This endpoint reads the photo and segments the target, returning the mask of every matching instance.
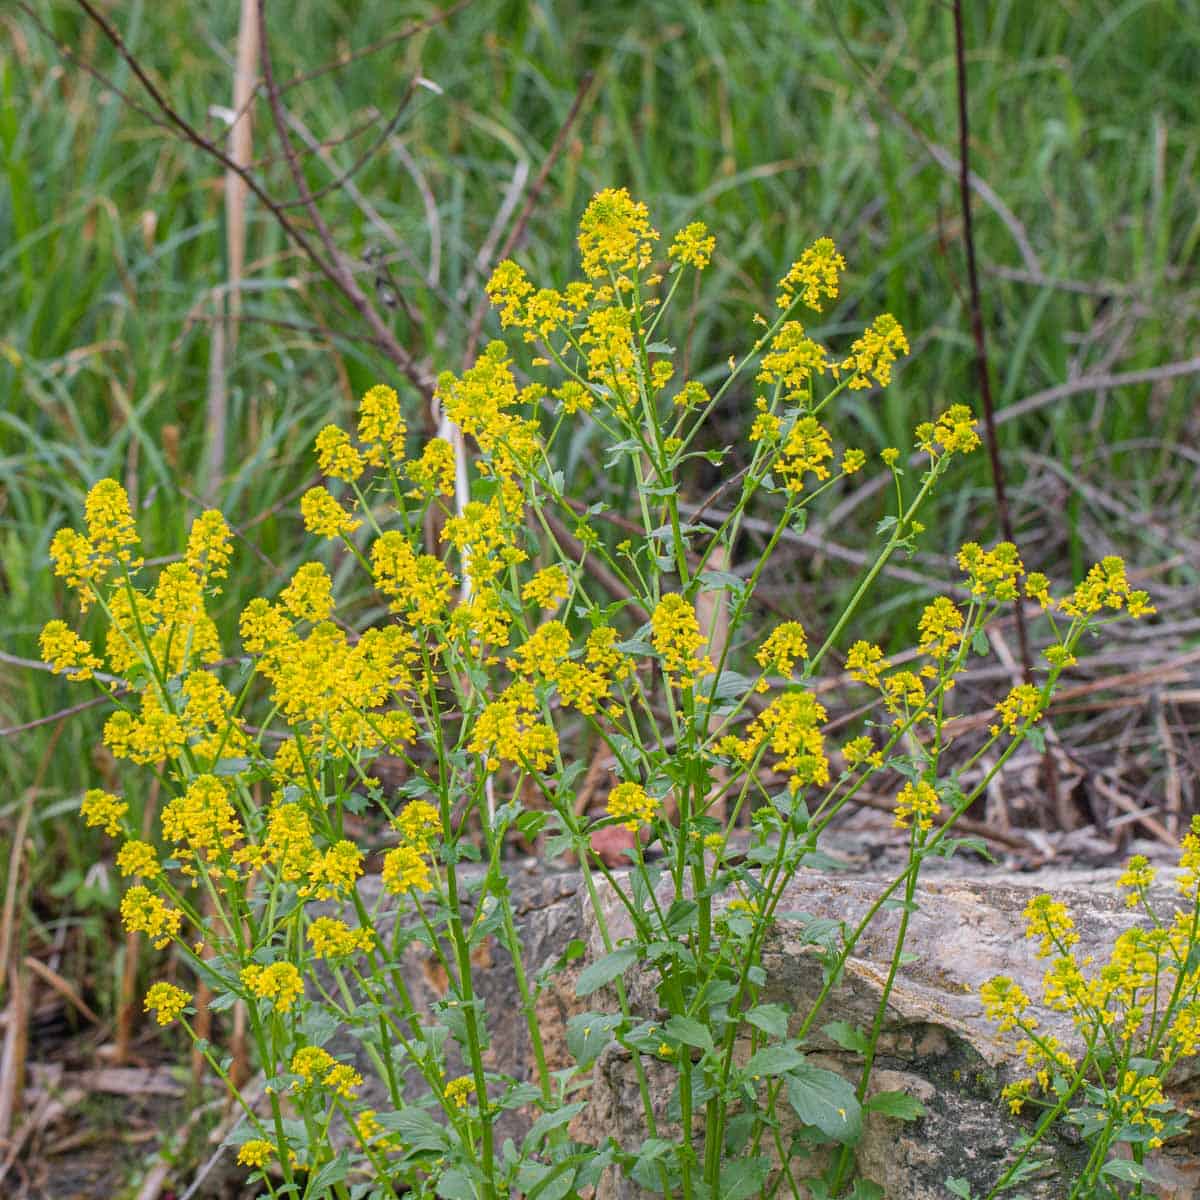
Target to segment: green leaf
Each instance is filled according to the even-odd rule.
[[[664,1035],[686,1045],[706,1051],[714,1050],[714,1044],[709,1028],[693,1018],[676,1015],[669,1019],[664,1027]]]
[[[978,656],[987,656],[990,652],[990,642],[984,629],[977,629],[972,636],[972,652]]]
[[[569,1123],[586,1105],[582,1102],[577,1102],[542,1114],[532,1124],[523,1142],[524,1153],[528,1154],[534,1151],[541,1140],[549,1133]]]
[[[335,1159],[325,1164],[315,1175],[311,1176],[306,1185],[306,1190],[313,1195],[321,1195],[331,1192],[335,1184],[343,1182],[347,1178],[349,1165],[347,1152],[342,1150]]]
[[[959,1197],[963,1200],[972,1200],[972,1193],[969,1183],[965,1178],[959,1177],[950,1178],[945,1181],[945,1186],[954,1196]]]
[[[822,1031],[843,1049],[865,1055],[869,1048],[869,1039],[865,1031],[844,1021],[835,1021],[822,1026]]]
[[[457,1169],[449,1169],[442,1174],[437,1185],[437,1195],[445,1200],[477,1200],[477,1192],[470,1180],[463,1172]]]
[[[833,1072],[804,1063],[789,1073],[788,1097],[797,1115],[804,1124],[813,1126],[833,1140],[842,1144],[852,1144],[861,1134],[861,1109],[853,1088],[845,1079]]]
[[[612,1041],[614,1032],[620,1026],[622,1018],[619,1014],[606,1014],[590,1012],[576,1015],[568,1021],[566,1034],[568,1051],[582,1068],[592,1064]]]
[[[855,1185],[847,1200],[886,1200],[886,1194],[882,1187],[868,1180],[860,1179],[855,1181]]]
[[[718,1194],[721,1200],[741,1200],[762,1190],[770,1172],[770,1161],[764,1157],[740,1159],[726,1164],[721,1170]]]
[[[378,1119],[380,1125],[392,1132],[399,1133],[406,1150],[443,1150],[447,1144],[447,1132],[423,1109],[411,1107],[397,1112],[381,1114]]]
[[[1148,1182],[1153,1180],[1153,1175],[1146,1167],[1131,1160],[1121,1159],[1116,1159],[1105,1163],[1101,1170],[1101,1175],[1125,1182]]]
[[[761,1004],[749,1010],[745,1015],[746,1021],[750,1024],[771,1036],[781,1039],[787,1037],[787,1028],[788,1016],[787,1011],[779,1005],[771,1004]]]
[[[608,953],[584,969],[580,974],[576,987],[576,994],[582,997],[590,994],[619,977],[637,960],[637,951],[632,948],[623,948]]]
[[[793,1045],[784,1044],[766,1047],[754,1054],[747,1063],[743,1073],[747,1076],[770,1077],[781,1075],[805,1064],[805,1056]]]
[[[900,1091],[886,1091],[877,1093],[868,1099],[863,1106],[866,1111],[874,1112],[904,1121],[916,1120],[925,1114],[925,1109],[921,1102],[914,1097]]]

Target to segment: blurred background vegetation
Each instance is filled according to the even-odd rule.
[[[353,53],[355,59],[287,91],[308,179],[339,245],[365,285],[395,289],[394,334],[428,373],[461,368],[486,260],[508,233],[589,72],[594,75],[515,254],[535,279],[562,286],[575,272],[574,223],[594,190],[623,185],[648,204],[661,231],[702,217],[718,236],[718,253],[695,305],[690,361],[719,367],[753,338],[752,313],[772,311],[775,280],[814,237],[832,235],[850,263],[842,297],[815,332],[843,346],[879,311],[891,311],[910,333],[914,351],[885,394],[852,393],[833,420],[841,440],[869,449],[910,446],[912,425],[952,402],[976,403],[959,203],[953,29],[949,5],[783,0],[475,1],[403,40],[387,39],[437,10],[423,3],[298,0],[271,7],[272,53],[283,81]],[[410,402],[414,437],[424,426],[421,402],[259,203],[251,201],[236,343],[216,340],[230,299],[223,169],[170,131],[100,29],[71,0],[33,0],[0,12],[0,156],[0,630],[0,828],[18,851],[0,863],[21,919],[16,953],[57,946],[56,966],[104,1013],[114,1010],[123,966],[112,944],[116,884],[104,848],[72,819],[84,787],[118,778],[98,744],[101,707],[56,719],[88,693],[29,665],[42,624],[75,611],[47,569],[47,544],[59,525],[78,520],[86,488],[109,474],[128,484],[150,555],[174,552],[203,500],[218,504],[244,537],[226,593],[225,623],[251,595],[270,594],[311,550],[293,499],[313,479],[312,436],[326,422],[348,422],[359,394],[375,381],[395,383]],[[1160,646],[1188,649],[1197,636],[1200,243],[1200,10],[1192,0],[998,2],[966,5],[976,224],[986,325],[1014,525],[1027,561],[1064,582],[1102,553],[1123,553],[1160,600]],[[124,0],[100,6],[179,113],[211,139],[225,144],[239,5]],[[842,494],[771,579],[771,602],[819,634],[855,576],[886,496],[870,491]],[[950,553],[960,540],[998,537],[988,461],[980,454],[946,488],[921,550],[866,619],[863,636],[903,635],[930,588],[951,577]],[[253,169],[275,197],[295,200],[262,98],[254,105]],[[584,423],[562,461],[578,495],[617,503]],[[744,439],[753,391],[733,394],[716,425],[724,443]],[[135,805],[146,773],[118,780]],[[12,871],[31,838],[31,870]],[[688,482],[698,500],[712,480]]]

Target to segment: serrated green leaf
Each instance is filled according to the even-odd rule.
[[[622,948],[606,954],[585,968],[581,972],[576,985],[576,994],[582,997],[590,994],[624,974],[637,959],[637,951],[632,948]]]
[[[845,1079],[833,1072],[804,1063],[788,1074],[788,1098],[797,1115],[804,1124],[813,1126],[837,1143],[850,1144],[860,1138],[862,1126],[860,1106],[853,1088]]]
[[[770,1036],[782,1039],[787,1036],[788,1015],[786,1010],[779,1005],[771,1004],[761,1004],[749,1010],[745,1015],[745,1020],[750,1024],[766,1033]]]
[[[664,1025],[664,1033],[667,1037],[686,1045],[706,1051],[712,1051],[714,1047],[711,1031],[698,1020],[680,1015],[674,1015]]]

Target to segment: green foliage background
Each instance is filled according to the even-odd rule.
[[[379,245],[423,332],[397,317],[397,333],[436,369],[458,368],[480,280],[473,267],[516,171],[536,175],[588,70],[597,78],[517,255],[533,276],[561,286],[574,272],[573,227],[588,197],[601,186],[628,185],[665,232],[702,216],[718,236],[718,255],[696,309],[691,361],[718,364],[752,339],[751,313],[770,311],[774,282],[803,246],[829,233],[851,264],[842,300],[816,334],[837,344],[885,309],[911,332],[915,352],[885,396],[857,393],[840,407],[844,436],[870,450],[909,443],[913,422],[974,393],[957,191],[953,32],[947,5],[727,0],[505,3],[476,0],[443,24],[291,90],[288,103],[316,138],[338,144],[306,164],[314,188],[348,168],[378,129],[339,143],[379,112],[389,116],[416,72],[437,86],[418,88],[391,142],[352,181],[393,233],[384,236],[343,188],[321,204],[349,256]],[[276,584],[309,551],[291,497],[312,475],[311,438],[323,423],[346,420],[358,393],[394,375],[258,207],[252,205],[243,328],[228,370],[230,456],[222,479],[203,479],[213,299],[226,277],[221,169],[128,107],[78,66],[77,57],[143,104],[131,72],[68,0],[30,0],[37,19],[11,5],[0,16],[8,50],[0,60],[0,605],[4,653],[35,659],[37,630],[69,607],[47,571],[47,543],[97,478],[116,474],[138,495],[146,544],[163,553],[178,545],[199,496],[209,492],[261,553],[243,548],[226,596],[230,610]],[[1075,377],[1152,369],[1197,353],[1200,8],[1190,0],[1014,2],[967,6],[973,166],[992,191],[975,197],[988,327],[999,409]],[[1139,565],[1176,559],[1170,581],[1194,586],[1196,374],[1150,385],[1085,390],[1002,426],[1002,448],[1015,491],[1014,518],[1028,560],[1061,579],[1112,549]],[[92,776],[98,711],[0,738],[0,821],[11,831],[28,787],[39,787],[31,827],[39,849],[27,935],[47,939],[51,922],[114,900],[112,882],[70,816]],[[219,140],[230,95],[237,6],[131,0],[105,9],[183,116]],[[301,0],[271,8],[276,70],[282,79],[373,43],[434,9],[428,4]],[[985,460],[959,473],[914,570],[938,579],[957,540],[996,532]],[[779,608],[814,625],[853,580],[854,566],[806,552],[777,583]],[[0,662],[0,727],[18,726],[78,702],[82,692],[44,673]],[[583,495],[608,487],[582,426],[565,464]],[[845,550],[864,544],[882,511],[875,500],[823,532]],[[742,391],[721,418],[726,441],[743,438],[753,393]],[[879,635],[924,593],[915,582],[874,615]],[[73,954],[105,947],[105,924],[91,914],[93,940],[72,940]],[[260,164],[272,191],[291,196],[282,162]],[[91,976],[101,1004],[113,995],[117,977],[108,966]],[[255,155],[273,155],[264,104],[255,130]],[[38,20],[70,51],[60,55]]]

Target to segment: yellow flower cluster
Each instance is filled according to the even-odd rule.
[[[229,789],[224,779],[205,774],[194,778],[183,794],[173,798],[163,810],[161,819],[164,837],[177,845],[176,853],[212,863],[228,857],[243,836],[242,824],[230,798]],[[185,861],[181,870],[194,875],[196,868]]]
[[[122,877],[135,876],[147,879],[154,879],[163,873],[154,846],[143,841],[132,839],[124,843],[117,855],[116,864]]]
[[[382,876],[385,889],[394,894],[432,890],[432,850],[435,839],[443,835],[442,821],[438,810],[426,801],[414,800],[405,807],[393,822],[393,827],[400,835],[400,844],[385,855]]]
[[[522,599],[535,604],[544,610],[551,611],[557,608],[566,600],[570,593],[570,582],[566,573],[561,566],[555,565],[537,572],[523,587],[521,593]]]
[[[325,1049],[315,1046],[303,1046],[293,1054],[289,1068],[291,1073],[300,1077],[292,1086],[297,1090],[318,1085],[345,1099],[352,1099],[356,1088],[363,1083],[361,1074],[348,1065],[338,1063]]]
[[[157,1023],[161,1026],[166,1026],[179,1017],[192,1001],[192,994],[168,982],[160,981],[150,986],[144,999],[144,1011],[154,1013]]]
[[[912,824],[920,833],[932,829],[934,819],[940,811],[940,802],[935,788],[926,780],[921,780],[915,783],[909,781],[904,784],[896,798],[894,825],[898,828],[907,828]]]
[[[168,906],[163,900],[149,891],[145,886],[137,885],[127,891],[121,901],[120,910],[125,930],[132,933],[143,932],[151,939],[156,949],[161,949],[179,934],[182,918],[181,912]]]
[[[777,332],[767,353],[762,356],[757,380],[765,384],[781,386],[786,400],[796,403],[805,401],[809,395],[811,377],[822,375],[829,366],[825,349],[807,336],[799,321],[787,321]]]
[[[873,382],[882,388],[890,384],[892,368],[898,356],[909,354],[910,347],[903,329],[893,316],[885,313],[876,318],[860,337],[853,342],[849,354],[840,364],[840,370],[853,372],[848,387],[853,390],[868,389]]]
[[[606,805],[606,810],[609,816],[620,821],[625,828],[631,831],[637,831],[641,824],[652,822],[659,809],[659,802],[647,793],[638,783],[626,781],[618,784],[610,791]]]
[[[253,997],[271,1001],[278,1012],[288,1012],[303,993],[303,981],[297,968],[291,962],[279,961],[264,967],[254,963],[242,969],[240,979]]]
[[[517,681],[504,690],[492,701],[484,706],[474,724],[468,748],[471,752],[484,756],[484,764],[488,772],[498,770],[503,760],[533,771],[545,771],[554,760],[558,747],[558,738],[553,726],[539,721],[540,708],[533,686],[525,681]]]
[[[940,660],[953,652],[961,643],[965,618],[960,609],[948,597],[938,597],[925,608],[919,622],[919,651]]]
[[[243,1143],[239,1149],[237,1159],[239,1165],[255,1168],[260,1168],[264,1166],[274,1157],[275,1151],[273,1144],[263,1139],[250,1139]]]
[[[1153,614],[1155,610],[1149,603],[1147,592],[1130,590],[1124,562],[1118,556],[1107,556],[1091,568],[1083,581],[1077,586],[1072,595],[1062,601],[1060,607],[1069,617],[1083,617],[1093,615],[1106,609],[1114,611],[1126,609],[1132,618]]]
[[[1041,714],[1044,703],[1040,689],[1030,684],[1021,684],[1013,687],[1008,694],[995,708],[1000,718],[999,724],[991,725],[992,736],[999,736],[1002,729],[1010,734],[1015,735],[1029,722],[1036,720]]]
[[[779,282],[778,307],[784,309],[790,307],[798,297],[810,308],[820,312],[825,299],[836,299],[839,293],[840,274],[847,266],[831,238],[822,237],[807,248]]]
[[[697,221],[689,224],[677,232],[668,251],[668,257],[676,260],[682,265],[689,265],[700,271],[705,269],[709,263],[715,247],[715,240],[704,223]]]
[[[773,671],[785,677],[791,676],[797,661],[804,659],[808,656],[808,645],[804,629],[799,622],[789,621],[781,624],[770,634],[754,657],[764,671]]]
[[[325,538],[334,538],[348,535],[359,528],[363,522],[351,516],[325,487],[317,486],[306,491],[300,501],[300,510],[306,531]]]
[[[406,466],[406,472],[415,489],[408,494],[413,498],[442,496],[451,497],[455,494],[456,468],[453,446],[444,438],[433,438],[426,443],[420,457],[409,461]]]
[[[308,928],[306,936],[315,956],[321,959],[333,959],[372,953],[375,948],[375,937],[370,929],[352,928],[342,921],[328,916],[321,916],[312,921]]]
[[[662,671],[667,680],[685,690],[691,688],[698,678],[712,673],[715,669],[709,658],[701,653],[708,641],[700,633],[698,620],[693,606],[679,593],[668,593],[662,597],[651,616],[651,641],[659,657]]]
[[[56,673],[69,672],[68,677],[71,681],[81,681],[91,678],[94,671],[101,667],[101,661],[92,651],[91,645],[68,627],[64,621],[56,619],[47,623],[40,634],[40,647],[43,660],[51,665]]]
[[[776,771],[788,775],[788,787],[793,793],[808,785],[824,786],[829,782],[830,772],[821,725],[826,719],[826,710],[812,694],[802,691],[789,691],[776,696],[750,724],[745,737],[724,739],[718,748],[748,765],[762,746],[775,756],[771,766]]]
[[[475,1092],[475,1085],[471,1077],[463,1076],[450,1081],[446,1084],[445,1091],[446,1099],[460,1109],[466,1109],[470,1096]]]
[[[969,407],[962,404],[956,404],[951,406],[932,423],[922,423],[916,427],[916,439],[921,449],[936,459],[942,454],[968,453],[979,447],[981,443],[977,432],[977,424]]]
[[[580,221],[578,241],[584,274],[592,279],[632,273],[645,269],[650,263],[653,246],[659,235],[649,224],[649,214],[645,205],[632,199],[625,188],[600,190],[590,201]]]
[[[85,792],[81,806],[81,813],[87,827],[102,827],[107,835],[115,838],[121,831],[121,821],[127,815],[129,808],[128,804],[117,797],[100,789],[90,789]]]

